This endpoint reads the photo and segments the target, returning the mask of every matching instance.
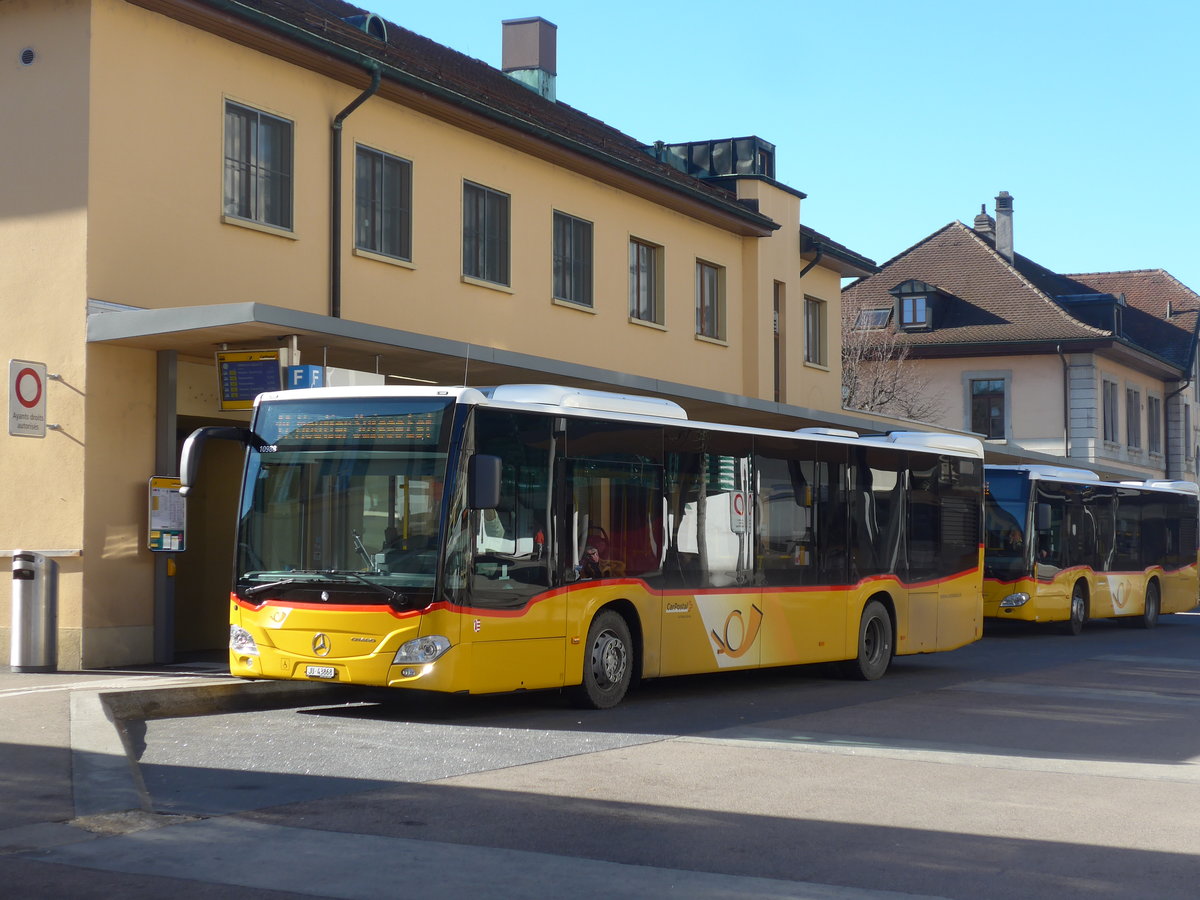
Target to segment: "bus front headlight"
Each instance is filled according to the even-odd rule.
[[[402,645],[397,651],[393,660],[393,664],[427,664],[436,661],[450,649],[451,643],[446,637],[438,635],[430,635],[411,640]]]
[[[1025,592],[1017,592],[1008,595],[1003,598],[999,604],[1001,608],[1011,608],[1023,606],[1030,600],[1030,595]]]
[[[236,625],[230,625],[230,633],[229,648],[233,653],[249,656],[259,656],[259,651],[255,640],[247,630]]]

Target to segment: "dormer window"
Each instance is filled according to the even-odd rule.
[[[927,296],[901,296],[900,301],[900,323],[902,328],[924,328],[929,326]]]
[[[909,331],[932,330],[939,305],[943,302],[944,295],[935,287],[917,279],[911,279],[895,286],[888,292],[896,298],[896,313],[898,326],[903,330]]]

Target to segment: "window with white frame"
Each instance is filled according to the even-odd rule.
[[[555,210],[553,217],[553,296],[558,299],[589,307],[593,304],[592,286],[593,282],[593,226],[591,222]]]
[[[1131,449],[1141,449],[1141,392],[1134,388],[1126,388],[1126,444]]]
[[[636,238],[631,238],[629,244],[629,314],[631,319],[663,325],[664,321],[661,299],[662,286],[661,277],[661,266],[662,247]]]
[[[698,259],[696,265],[696,335],[719,340],[725,339],[724,268]]]
[[[1118,385],[1115,381],[1103,380],[1102,397],[1103,405],[1102,409],[1103,441],[1110,443],[1115,443],[1119,442],[1118,399]]]
[[[227,216],[287,230],[293,227],[293,122],[228,100],[225,105],[224,164],[224,211]]]
[[[1147,395],[1147,428],[1148,450],[1150,454],[1161,454],[1163,449],[1162,437],[1163,433],[1162,406],[1162,399],[1153,395]]]
[[[357,145],[356,150],[355,246],[360,249],[411,262],[411,226],[412,162],[362,145]]]
[[[463,276],[505,286],[510,284],[509,264],[510,258],[510,195],[471,182],[463,182]]]
[[[805,296],[805,362],[823,366],[827,364],[826,343],[826,306],[825,302],[815,298]]]

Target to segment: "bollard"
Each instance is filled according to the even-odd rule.
[[[10,669],[15,672],[44,672],[57,670],[57,610],[58,568],[54,560],[35,552],[18,550],[13,553],[12,575],[13,579]]]

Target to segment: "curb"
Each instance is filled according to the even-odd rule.
[[[99,698],[114,722],[196,716],[224,712],[235,712],[310,704],[337,704],[356,701],[360,695],[341,686],[310,682],[262,681],[237,681],[121,691],[99,691]]]
[[[74,806],[76,818],[136,810],[153,813],[153,806],[138,764],[145,746],[145,720],[175,718],[295,706],[343,704],[360,700],[363,692],[324,683],[238,680],[130,690],[74,691],[71,697],[71,738]]]

